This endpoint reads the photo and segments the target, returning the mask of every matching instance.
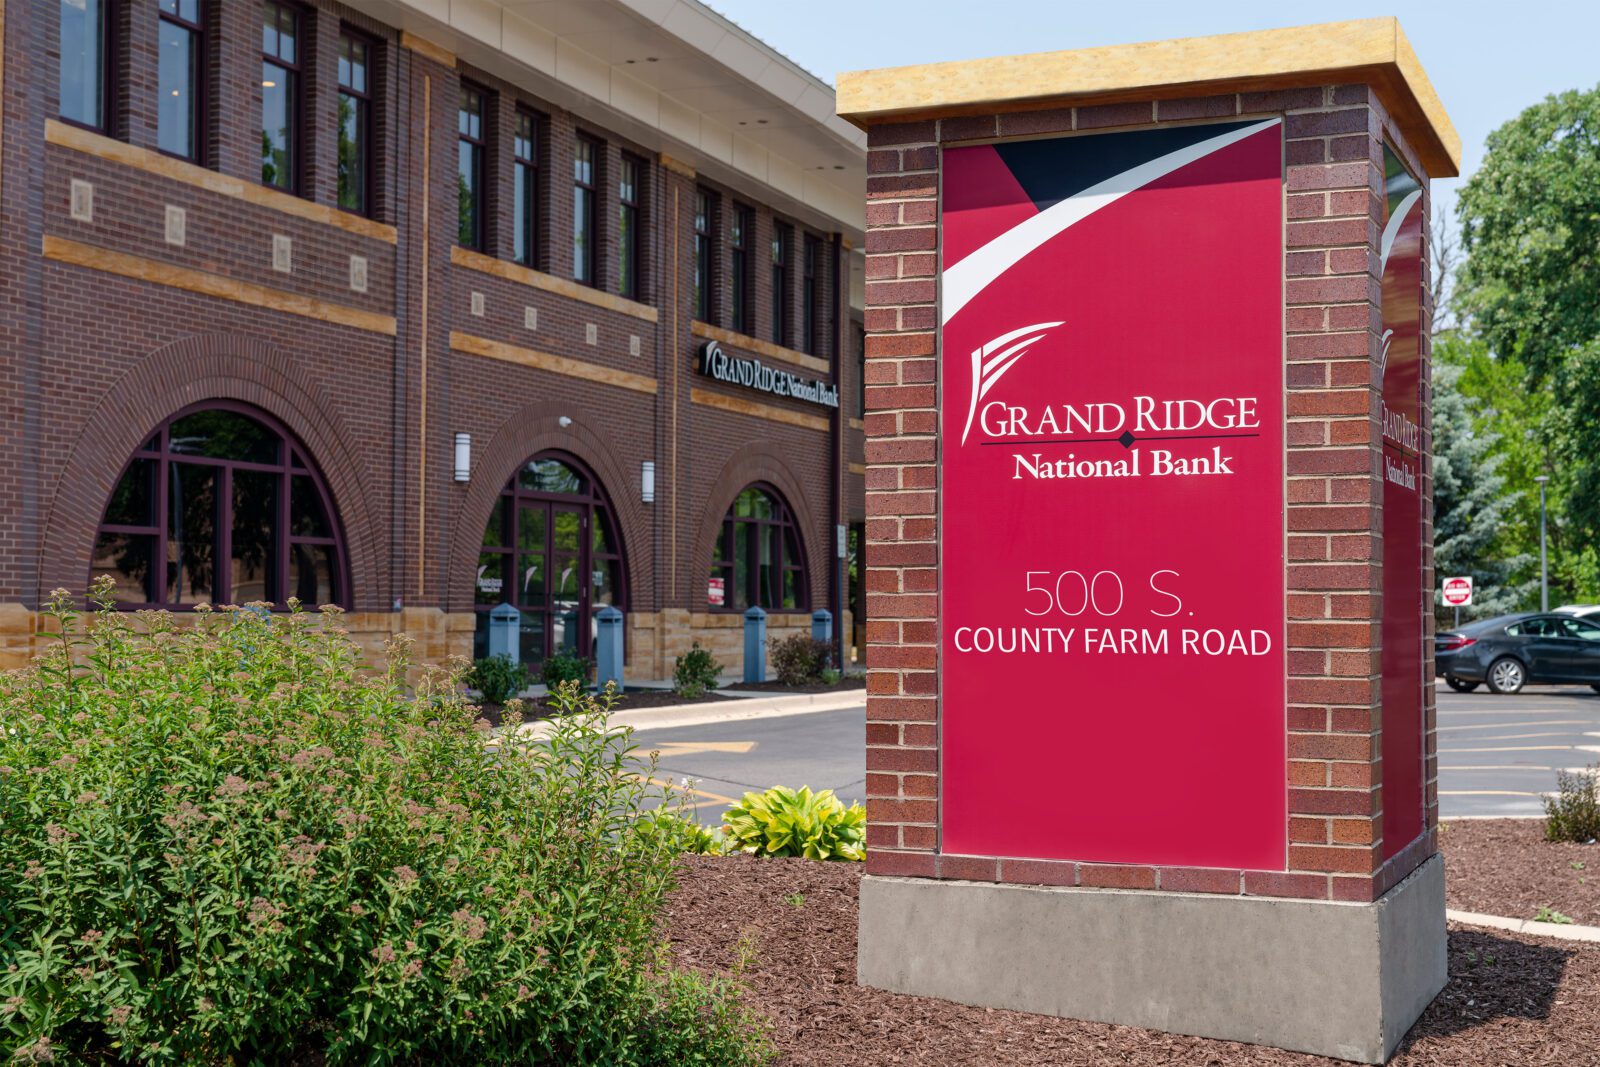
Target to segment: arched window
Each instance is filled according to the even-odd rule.
[[[327,603],[348,606],[347,570],[340,527],[324,482],[302,447],[283,426],[262,413],[236,405],[213,405],[184,411],[164,424],[135,452],[115,488],[101,520],[91,564],[91,581],[107,575],[115,581],[117,601],[128,607],[191,608],[198,604],[269,602],[282,609],[291,596],[312,607]]]
[[[575,458],[559,453],[544,453],[527,461],[507,482],[486,524],[475,581],[475,604],[478,612],[475,657],[488,655],[488,612],[504,602],[520,610],[520,662],[535,666],[558,650],[592,656],[596,628],[594,613],[607,604],[627,611],[627,587],[624,554],[612,507],[596,479]]]
[[[774,488],[759,483],[745,489],[738,495],[726,516],[715,548],[708,586],[708,607],[740,612],[757,605],[768,611],[804,611],[809,609],[809,585],[804,552],[792,512]]]

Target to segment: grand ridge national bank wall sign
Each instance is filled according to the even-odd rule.
[[[942,848],[946,853],[1282,871],[1286,862],[1285,657],[1281,121],[1273,119],[958,147],[944,152],[942,199]]]

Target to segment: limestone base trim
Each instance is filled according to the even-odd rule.
[[[1384,1063],[1447,979],[1443,859],[1436,854],[1376,902],[1365,904],[1155,892],[1042,887],[873,876],[863,879],[860,893],[858,979],[862,985],[968,1003],[1267,1045],[1366,1063]]]

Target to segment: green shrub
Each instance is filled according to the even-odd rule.
[[[842,675],[840,671],[832,668],[828,668],[820,671],[820,680],[826,685],[831,686],[838,685],[842,679]]]
[[[759,855],[800,856],[810,859],[864,861],[866,810],[858,803],[846,807],[830,789],[812,793],[807,786],[797,791],[779,785],[761,793],[748,792],[725,814],[725,831],[731,840],[731,850]]]
[[[1554,796],[1546,796],[1543,801],[1546,816],[1545,835],[1551,841],[1590,842],[1600,838],[1600,775],[1593,766],[1577,772],[1557,771],[1557,790]]]
[[[582,687],[589,685],[595,666],[595,661],[587,657],[583,657],[569,651],[560,651],[544,660],[541,671],[541,679],[553,695],[562,686],[569,683]]]
[[[678,852],[674,839],[644,829],[635,815],[660,803],[627,732],[607,733],[606,706],[568,686],[557,697],[566,711],[543,742],[512,731],[491,752],[453,673],[430,671],[410,691],[405,638],[392,643],[385,672],[365,674],[336,614],[198,613],[181,626],[167,613],[125,614],[101,606],[83,638],[65,638],[34,667],[0,676],[0,1057],[79,1062],[338,1063],[751,1064],[766,1059],[765,1042],[728,988],[670,970],[657,922]],[[64,591],[45,612],[66,633],[79,629]]]
[[[787,686],[801,686],[821,680],[823,672],[831,666],[832,650],[829,642],[816,640],[807,633],[797,633],[783,639],[772,638],[769,642],[771,653],[770,662],[777,680]]]
[[[513,660],[507,655],[502,654],[476,660],[470,673],[468,684],[480,691],[485,702],[503,704],[528,686],[528,672],[526,666]]]
[[[695,642],[689,651],[676,657],[674,668],[674,692],[681,697],[694,698],[718,687],[722,666],[709,651]]]
[[[722,854],[728,851],[728,839],[722,831],[708,829],[695,819],[684,815],[664,805],[640,816],[640,821],[648,830],[668,837],[677,851],[693,854]]]

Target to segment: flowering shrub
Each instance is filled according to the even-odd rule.
[[[21,1059],[274,1062],[462,1063],[747,1064],[766,1059],[766,1042],[726,985],[668,968],[655,926],[679,844],[635,818],[655,803],[627,734],[606,733],[606,707],[568,687],[559,697],[566,711],[543,742],[508,733],[491,746],[458,692],[459,672],[429,671],[412,693],[404,641],[390,646],[386,673],[366,675],[332,608],[320,615],[202,610],[188,626],[161,612],[130,617],[101,605],[82,638],[66,638],[36,666],[0,678],[0,1054]],[[79,620],[62,592],[46,611],[64,633],[77,632]]]
[[[795,633],[784,639],[773,638],[769,640],[772,667],[778,681],[787,686],[802,686],[822,679],[823,672],[831,667],[832,647],[828,642],[814,639],[809,633]]]

